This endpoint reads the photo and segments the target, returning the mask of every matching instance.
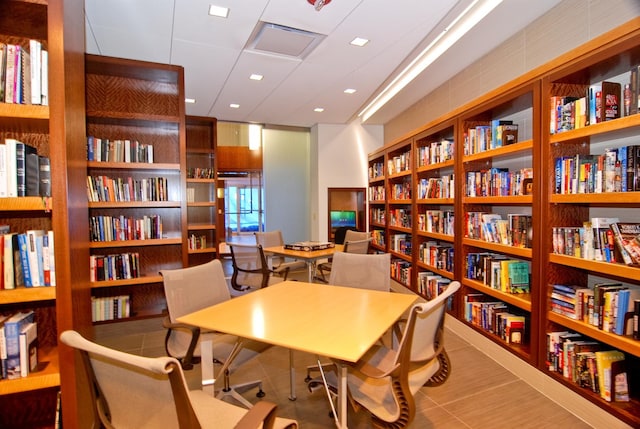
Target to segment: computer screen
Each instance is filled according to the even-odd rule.
[[[350,211],[343,210],[339,211],[331,211],[330,214],[331,228],[335,229],[339,227],[357,227],[356,215],[356,211]]]

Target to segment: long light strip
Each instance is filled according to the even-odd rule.
[[[364,122],[383,106],[454,44],[504,0],[475,0],[459,15],[397,76],[393,79],[391,83],[382,91],[358,114]]]

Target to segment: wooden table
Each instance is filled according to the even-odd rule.
[[[356,362],[400,317],[416,299],[414,295],[291,281],[285,281],[178,318],[180,322],[271,344],[335,359],[339,361]],[[338,407],[336,423],[339,428],[347,428],[346,395],[347,368],[339,364]],[[290,351],[292,398],[296,399],[293,384],[293,355]],[[201,350],[209,349],[203,342]],[[209,365],[202,365],[203,371]]]
[[[308,273],[308,282],[312,283],[315,275],[316,262],[320,259],[330,258],[335,252],[343,251],[344,247],[343,245],[335,245],[334,247],[321,250],[307,251],[295,250],[288,249],[283,246],[276,246],[264,248],[265,253],[271,253],[299,260],[303,260],[307,263]]]

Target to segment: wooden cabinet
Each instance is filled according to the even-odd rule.
[[[632,147],[639,147],[640,115],[637,108],[625,113],[624,86],[633,87],[640,63],[640,28],[636,20],[596,39],[431,123],[412,134],[369,155],[369,229],[387,241],[376,249],[392,253],[391,276],[422,296],[428,296],[420,284],[421,273],[431,272],[445,278],[458,280],[463,284],[450,313],[476,331],[633,427],[640,427],[640,392],[637,385],[640,357],[640,342],[626,332],[621,336],[565,311],[558,311],[554,285],[594,288],[599,283],[619,283],[628,288],[640,288],[640,267],[586,257],[583,250],[568,255],[564,249],[579,248],[592,219],[614,217],[623,222],[640,223],[640,188],[633,187],[638,168],[626,175]],[[631,400],[608,402],[590,388],[582,386],[572,371],[558,372],[554,368],[557,351],[549,342],[557,332],[568,332],[587,342],[598,342],[601,350],[617,350],[623,353]],[[574,118],[587,103],[575,100],[598,90],[603,82],[619,83],[618,103],[619,117],[605,118],[616,112],[603,110],[602,121]],[[422,256],[426,245],[450,247],[454,253],[453,266],[445,269]],[[511,314],[524,319],[524,332],[516,325],[515,338],[499,330],[490,314]],[[521,293],[518,279],[497,279],[496,274],[509,273],[506,261],[518,261],[520,269],[528,266],[528,293]],[[455,219],[453,231],[430,231],[428,213],[440,216],[449,210]],[[432,163],[430,147],[453,141],[453,159],[435,158]],[[436,194],[425,194],[425,186],[444,183],[443,179],[453,180],[452,195],[443,194],[441,186]],[[393,242],[397,234],[407,234],[412,256],[405,255]],[[398,168],[398,160],[407,152],[416,156],[408,168]],[[605,164],[608,159],[612,167],[596,177],[585,173]],[[502,145],[483,137],[488,129],[494,137],[501,125]],[[397,261],[406,262],[407,276],[398,276]],[[411,225],[399,223],[402,211],[412,220]],[[411,190],[411,195],[399,193],[404,188]],[[600,180],[602,189],[595,188],[594,181]]]
[[[35,310],[38,332],[40,370],[26,377],[12,380],[0,380],[0,427],[54,427],[57,395],[60,390],[65,410],[64,427],[77,427],[78,416],[91,407],[76,390],[76,373],[73,363],[73,354],[67,347],[57,345],[59,332],[72,328],[90,335],[90,315],[80,303],[89,297],[88,268],[72,266],[72,261],[88,261],[87,246],[77,246],[79,236],[86,237],[85,187],[86,171],[83,159],[84,121],[77,115],[84,110],[84,65],[82,59],[84,48],[84,34],[74,29],[83,28],[82,1],[49,2],[21,1],[5,1],[0,6],[1,15],[8,18],[0,20],[0,42],[20,45],[29,52],[29,39],[37,40],[48,53],[48,105],[0,103],[0,139],[13,138],[36,147],[39,154],[50,158],[52,198],[24,197],[0,199],[0,223],[9,225],[12,232],[23,232],[29,229],[54,230],[55,244],[56,287],[17,288],[13,290],[0,290],[0,313],[5,314],[27,310]]]
[[[182,168],[185,164],[185,129],[183,67],[91,55],[86,55],[86,121],[88,145],[93,140],[94,146],[88,147],[87,178],[89,216],[91,229],[88,239],[92,266],[91,276],[94,301],[102,302],[100,298],[124,297],[125,305],[118,317],[151,317],[163,314],[166,310],[160,270],[183,267],[183,244],[186,233],[186,215],[185,178]]]
[[[218,197],[219,187],[217,177],[217,120],[213,118],[187,116],[186,121],[186,144],[187,160],[186,164],[187,200],[187,234],[185,247],[187,254],[187,262],[189,266],[199,265],[217,257],[218,246],[222,238],[219,234],[224,233],[224,228],[219,228],[223,223],[223,215],[218,204],[223,199]]]

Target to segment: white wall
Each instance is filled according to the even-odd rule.
[[[310,136],[308,132],[304,131],[273,129],[263,129],[263,165],[265,200],[265,227],[266,231],[280,229],[286,242],[309,240],[310,234],[310,166],[312,162],[310,151]]]
[[[383,138],[383,127],[379,125],[362,125],[358,119],[346,125],[318,124],[311,129],[311,153],[316,155],[317,163],[312,167],[311,190],[311,240],[327,240],[327,214],[328,206],[327,195],[329,187],[361,187],[366,188],[368,184],[368,154],[376,150],[382,146]]]

